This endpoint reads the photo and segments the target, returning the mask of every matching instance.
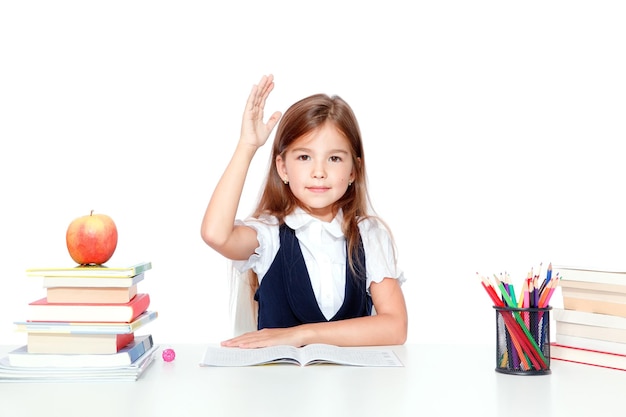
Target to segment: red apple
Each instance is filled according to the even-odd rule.
[[[117,246],[118,234],[116,225],[108,215],[102,214],[94,214],[93,209],[89,215],[78,217],[71,222],[66,233],[66,241],[68,250],[71,257],[74,261],[81,265],[94,264],[102,264],[108,261],[112,256]]]

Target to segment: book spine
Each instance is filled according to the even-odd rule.
[[[626,318],[626,304],[603,301],[591,300],[579,298],[563,296],[563,305],[565,309],[570,310],[584,311],[585,312],[612,315]]]
[[[134,271],[135,274],[139,274],[149,270],[152,268],[151,262],[149,262],[137,266]]]
[[[555,308],[553,314],[554,318],[557,323],[562,322],[593,326],[626,329],[626,318],[620,316],[576,310]]]
[[[49,276],[43,277],[42,286],[45,288],[56,288],[60,287],[79,288],[108,288],[112,287],[121,288],[128,288],[141,282],[145,277],[143,273],[130,277],[114,278],[116,277],[87,277]]]
[[[134,331],[138,329],[148,323],[154,320],[158,317],[158,311],[150,311],[146,310],[139,316],[138,316],[134,322],[130,323],[129,328],[130,331]]]
[[[131,364],[133,363],[138,359],[147,351],[153,346],[153,340],[152,335],[148,335],[143,341],[144,342],[138,344],[132,348],[128,352]]]

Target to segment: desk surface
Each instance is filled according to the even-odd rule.
[[[70,417],[131,416],[135,417],[220,416],[345,416],[457,416],[466,414],[505,417],[542,415],[554,417],[563,416],[623,416],[623,394],[626,387],[626,372],[556,361],[551,362],[551,375],[531,376],[506,375],[495,372],[495,346],[431,345],[411,345],[392,347],[406,366],[399,368],[364,368],[340,366],[316,366],[303,368],[292,365],[280,365],[240,368],[200,368],[198,364],[206,346],[200,345],[174,345],[176,360],[168,363],[159,358],[138,382],[66,383],[0,383],[0,416],[13,417],[44,415]],[[0,355],[4,355],[10,347],[0,345]]]

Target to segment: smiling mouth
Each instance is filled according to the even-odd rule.
[[[307,187],[307,188],[309,191],[317,193],[324,192],[330,189],[330,187]]]

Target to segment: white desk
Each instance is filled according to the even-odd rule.
[[[406,367],[400,368],[362,368],[339,366],[301,367],[286,365],[240,368],[209,368],[197,366],[206,346],[200,345],[173,345],[177,355],[174,362],[166,363],[160,357],[139,381],[119,383],[0,383],[0,417],[40,416],[89,417],[111,416],[154,417],[232,416],[236,417],[291,416],[377,416],[460,416],[469,414],[483,417],[552,416],[623,416],[626,385],[626,372],[573,364],[552,360],[550,375],[532,376],[505,375],[495,372],[495,346],[413,345],[393,347]],[[10,348],[0,346],[0,355],[4,355]]]

